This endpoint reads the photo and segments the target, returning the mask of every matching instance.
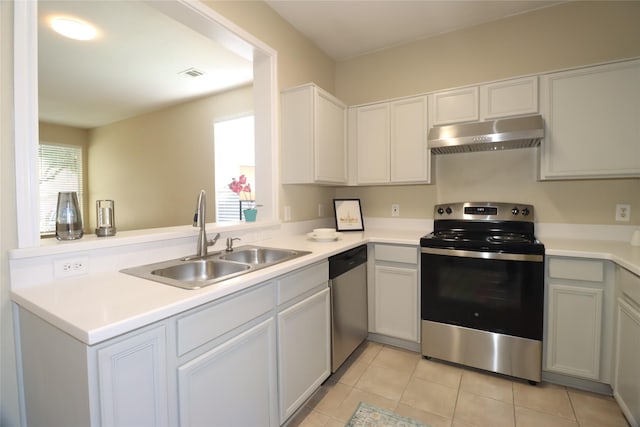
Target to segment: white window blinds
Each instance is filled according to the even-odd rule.
[[[82,165],[82,148],[78,146],[42,143],[39,145],[40,201],[40,233],[43,235],[55,233],[56,208],[58,192],[77,191],[81,212],[83,212],[83,195],[84,189]]]

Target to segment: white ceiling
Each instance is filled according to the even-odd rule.
[[[511,0],[491,1],[477,0],[289,0],[265,0],[273,9],[298,30],[304,34],[331,57],[337,60],[343,60],[368,53],[445,33],[564,2],[565,1]]]
[[[219,92],[246,84],[252,80],[252,64],[145,4],[137,1],[81,0],[38,0],[39,30],[39,107],[41,120],[85,128],[100,126],[200,96]],[[265,0],[273,9],[337,61],[348,58],[558,3],[558,1],[411,0]],[[99,28],[99,38],[91,42],[80,42],[66,39],[52,32],[48,26],[48,18],[53,15],[70,15],[89,21]],[[205,76],[191,80],[177,74],[192,67],[205,71]]]
[[[38,28],[39,115],[41,120],[84,128],[90,128],[110,123],[191,99],[251,83],[253,76],[252,63],[228,51],[202,35],[190,29],[143,3],[134,1],[64,1],[39,0],[38,5]],[[97,39],[89,42],[81,42],[65,38],[53,32],[48,25],[49,18],[56,15],[72,16],[93,23],[100,30]],[[203,76],[192,78],[183,77],[177,73],[193,67],[204,72]]]

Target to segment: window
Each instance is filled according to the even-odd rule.
[[[253,207],[255,203],[255,160],[254,115],[214,122],[215,187],[216,191],[216,222],[242,221],[242,209]],[[244,175],[252,191],[250,193],[244,192],[238,194],[231,191],[229,185],[233,179],[239,179],[240,175]]]
[[[69,191],[77,192],[81,212],[83,212],[83,197],[84,193],[82,162],[82,148],[77,146],[43,143],[39,144],[39,164],[40,218],[40,235],[55,234],[55,224],[58,192]]]

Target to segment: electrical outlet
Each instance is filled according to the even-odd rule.
[[[631,211],[631,206],[628,204],[616,204],[615,219],[617,221],[623,221],[627,222],[630,221]]]
[[[284,221],[291,221],[291,207],[289,206],[285,206],[284,209]]]
[[[399,204],[392,204],[391,207],[391,216],[396,217],[398,217],[400,214],[400,209]]]
[[[320,203],[319,205],[318,203],[318,217],[324,217],[325,213],[325,209],[324,204]]]
[[[89,273],[89,256],[84,256],[82,257],[72,258],[61,260],[54,260],[54,277],[59,278],[70,277],[84,275]]]

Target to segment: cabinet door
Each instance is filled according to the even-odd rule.
[[[98,380],[100,393],[101,425],[106,426],[168,426],[166,334],[165,325],[156,328],[97,350],[98,370]]]
[[[603,290],[585,287],[550,284],[549,288],[548,313],[547,370],[595,380],[600,379],[600,363],[603,299]]]
[[[429,103],[430,126],[441,125],[456,123],[475,121],[479,120],[479,112],[478,87],[465,88],[439,92],[433,94],[429,96]]]
[[[389,103],[384,103],[368,106],[360,107],[357,111],[357,135],[356,139],[357,151],[357,182],[360,184],[372,184],[389,183],[390,179],[389,126]]]
[[[524,78],[507,80],[484,85],[480,86],[481,120],[528,114],[534,114],[538,112],[538,78],[535,76]]]
[[[430,166],[431,154],[427,146],[427,96],[422,96],[402,100],[391,103],[390,117],[391,121],[390,153],[391,167],[391,183],[415,182],[430,183]]]
[[[181,426],[206,426],[210,425],[231,426],[278,426],[277,411],[275,349],[275,328],[273,319],[268,319],[178,368],[179,417]]]
[[[373,332],[414,342],[419,342],[418,331],[419,318],[418,311],[418,281],[417,268],[405,268],[377,265],[375,269],[374,286],[374,321]]]
[[[281,97],[281,107],[282,117],[281,130],[282,182],[286,184],[305,183],[346,183],[347,156],[346,151],[346,106],[336,98],[312,83],[283,91]]]
[[[330,374],[330,303],[329,288],[322,291],[286,309],[278,314],[278,353],[280,408],[280,422],[284,423],[321,384]]]
[[[314,172],[313,168],[314,160],[313,142],[314,134],[314,87],[309,85],[282,92],[281,98],[281,136],[282,180],[283,184],[300,183],[313,183]]]
[[[640,61],[634,61],[551,74],[542,77],[541,86],[542,104],[546,127],[546,134],[541,153],[541,179],[613,177],[640,176],[640,72]]]
[[[315,155],[315,181],[320,182],[345,183],[347,178],[346,133],[346,107],[334,98],[322,91],[318,91],[316,102],[316,117],[314,151]]]
[[[640,312],[621,298],[619,297],[617,315],[617,344],[615,366],[615,373],[614,396],[632,425],[640,424]]]

